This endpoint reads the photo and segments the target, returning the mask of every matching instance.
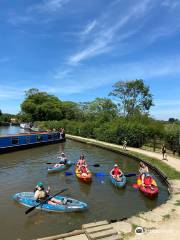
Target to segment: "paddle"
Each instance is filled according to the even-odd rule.
[[[105,173],[100,172],[98,173],[94,173],[94,176],[99,177],[109,176],[109,174],[105,174]],[[129,174],[124,174],[124,176],[129,177],[136,176],[136,174],[134,173],[127,173]],[[65,172],[66,177],[67,176],[74,175],[74,173],[70,172]]]
[[[100,164],[91,164],[93,165],[89,165],[87,166],[100,167]],[[48,162],[45,164],[58,164],[56,163],[52,163]],[[74,165],[76,165],[76,163],[71,163]]]
[[[59,192],[55,194],[52,196],[50,196],[46,199],[35,206],[31,207],[27,210],[26,209],[25,214],[27,214],[34,210],[35,208],[39,207],[39,206],[44,204],[51,199],[56,196],[67,190],[68,190],[68,188],[64,188],[66,189],[63,189]]]
[[[109,174],[105,174],[105,173],[100,172],[98,173],[93,174],[98,177],[109,176]],[[128,173],[123,175],[126,177],[129,177],[136,176],[136,173]]]

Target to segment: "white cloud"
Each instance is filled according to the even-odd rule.
[[[24,92],[25,90],[23,89],[12,87],[1,85],[0,86],[0,100],[15,100],[20,99],[24,96]]]
[[[173,9],[177,7],[179,4],[180,6],[180,1],[178,0],[163,0],[162,2],[162,6],[163,6]]]
[[[86,25],[84,29],[84,30],[79,34],[83,36],[88,34],[94,29],[97,24],[97,22],[98,21],[94,20],[92,21]]]
[[[98,27],[92,37],[87,34],[87,37],[92,40],[90,44],[89,44],[82,50],[70,56],[68,62],[71,65],[75,65],[79,63],[84,60],[94,56],[100,54],[107,52],[112,48],[112,45],[115,40],[120,29],[122,28],[131,20],[135,21],[135,19],[142,17],[149,10],[149,6],[150,0],[143,0],[145,1],[141,1],[141,3],[136,5],[136,6],[131,8],[127,14],[122,17],[119,17],[116,21],[116,22],[109,24],[108,20],[112,19],[112,11],[110,15],[108,12],[104,18],[104,15],[97,20],[96,19],[96,24],[94,23],[90,25],[87,29],[86,33],[90,33],[92,29],[91,28],[98,24],[100,26],[102,26],[99,30]],[[124,34],[121,35],[123,36],[121,40],[124,40]],[[106,19],[107,22],[105,24],[104,21],[105,17]]]
[[[37,10],[41,12],[55,12],[57,11],[70,1],[71,0],[43,0],[42,3],[37,4],[32,7],[31,10]]]
[[[170,118],[175,118],[180,119],[180,109],[176,107],[173,107],[169,106],[171,107],[167,107],[164,109],[154,108],[151,112],[151,114],[154,118],[162,120],[168,120]]]
[[[156,106],[159,107],[163,107],[172,106],[170,107],[175,106],[180,106],[180,99],[158,99],[154,100],[156,101]]]
[[[105,65],[94,67],[85,67],[81,68],[81,65],[75,69],[71,68],[71,72],[69,76],[67,72],[67,74],[64,78],[60,76],[56,78],[63,88],[62,90],[65,94],[74,93],[80,93],[90,89],[94,89],[102,87],[106,85],[113,84],[115,81],[122,80],[136,79],[141,78],[147,80],[152,79],[156,80],[158,77],[177,76],[180,72],[180,55],[176,56],[168,56],[166,59],[158,57],[151,59],[145,59],[138,61],[126,62],[128,63],[122,62],[118,63],[108,64],[108,67]]]

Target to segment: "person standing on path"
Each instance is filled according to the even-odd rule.
[[[167,156],[166,147],[164,143],[161,149],[161,151],[163,156],[162,160],[167,160]]]
[[[124,139],[123,144],[123,150],[127,150],[126,147],[127,147],[127,143],[126,139]]]

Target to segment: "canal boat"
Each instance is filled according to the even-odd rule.
[[[0,153],[2,153],[19,150],[22,149],[36,147],[42,145],[55,143],[64,142],[65,140],[65,136],[58,132],[29,132],[31,133],[26,133],[7,135],[0,135]]]
[[[60,164],[58,163],[50,167],[49,166],[47,170],[49,174],[50,173],[58,172],[62,171],[66,169],[72,165],[72,162],[69,160],[68,159],[66,164]]]
[[[32,124],[30,123],[20,123],[20,128],[25,129],[30,129]]]
[[[82,176],[81,172],[80,172],[78,167],[76,165],[75,167],[75,173],[77,178],[81,181],[85,183],[91,183],[92,181],[92,172],[91,174],[90,170],[86,176]]]
[[[113,185],[119,188],[123,188],[125,186],[126,182],[126,177],[124,175],[121,177],[121,181],[117,181],[117,179],[113,178],[110,174],[110,180]]]
[[[149,176],[152,178],[151,185],[146,185],[146,181],[145,181],[147,177],[146,176],[144,181],[145,185],[143,187],[142,182],[140,175],[137,180],[137,184],[139,188],[139,189],[143,194],[149,198],[155,198],[158,194],[158,187],[156,182],[152,176]]]
[[[37,207],[36,209],[53,212],[78,212],[86,210],[88,206],[87,205],[87,204],[78,200],[73,199],[68,197],[57,195],[55,198],[58,200],[60,200],[64,203],[62,204],[58,204],[52,205],[54,204],[45,203]],[[38,204],[34,198],[34,193],[32,192],[19,192],[21,193],[17,193],[13,196],[13,200],[25,206],[30,207],[36,206]]]

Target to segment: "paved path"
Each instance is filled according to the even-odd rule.
[[[180,172],[180,159],[170,156],[167,156],[167,160],[162,160],[162,154],[155,152],[144,150],[139,148],[135,148],[129,147],[127,149],[131,151],[141,153],[147,156],[151,157],[156,158],[164,162],[170,166],[174,168],[178,171]]]
[[[178,171],[180,172],[180,159],[171,156],[167,156],[167,159],[169,160],[162,160],[162,154],[160,153],[150,151],[141,149],[139,148],[127,147],[127,150],[134,152],[143,154],[147,156],[155,158],[164,162],[168,165],[174,168]],[[114,149],[114,147],[124,151],[123,148],[123,146],[115,144],[108,143],[106,142],[100,141],[93,139],[89,139],[77,136],[70,135],[66,134],[67,138],[77,140],[88,143],[92,144],[93,143],[98,145],[103,144],[105,146],[110,147],[108,148],[113,147]]]

